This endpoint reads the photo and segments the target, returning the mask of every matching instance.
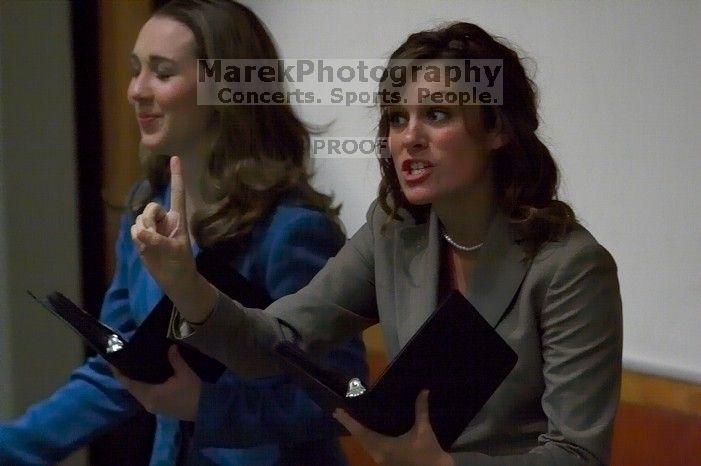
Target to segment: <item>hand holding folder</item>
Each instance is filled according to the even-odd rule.
[[[342,374],[324,367],[291,342],[279,342],[274,349],[283,363],[293,372],[311,397],[326,411],[331,412],[340,406],[362,424],[373,430],[386,435],[399,436],[413,426],[415,401],[421,390],[429,389],[429,414],[431,425],[442,448],[448,450],[453,443],[506,377],[516,363],[517,355],[470,303],[459,292],[453,291],[391,362],[374,386],[364,391],[352,375]]]
[[[50,293],[43,301],[28,291],[30,295],[43,306],[60,318],[85,340],[88,345],[126,376],[132,379],[153,384],[163,383],[174,373],[167,357],[168,348],[172,345],[177,345],[182,357],[201,379],[210,382],[216,381],[225,369],[224,365],[183,343],[170,340],[166,337],[174,305],[167,296],[163,297],[137,329],[134,334],[127,338],[83,310],[59,292]],[[264,308],[272,301],[265,291],[255,286],[221,258],[228,254],[224,247],[203,250],[196,259],[198,269],[206,279],[223,292],[249,307]]]

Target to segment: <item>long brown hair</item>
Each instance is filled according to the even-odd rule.
[[[294,190],[304,204],[324,211],[337,222],[339,207],[332,207],[332,198],[317,191],[310,185],[311,174],[308,166],[309,131],[288,105],[224,105],[215,107],[217,136],[207,162],[207,169],[201,184],[206,206],[193,213],[192,222],[193,235],[201,246],[209,246],[219,242],[243,238],[250,232],[256,222],[266,216],[282,194]],[[195,37],[195,53],[197,59],[278,59],[279,55],[270,35],[263,24],[250,9],[232,0],[173,0],[156,11],[153,16],[168,17],[187,26]],[[130,203],[133,212],[140,212],[155,194],[166,188],[169,180],[168,155],[149,154],[142,159],[148,180],[135,192]]]
[[[538,122],[536,86],[528,76],[516,52],[502,40],[498,40],[475,24],[459,22],[438,29],[413,33],[390,57],[388,70],[394,60],[471,59],[499,59],[503,61],[503,96],[501,105],[480,106],[484,129],[490,131],[496,128],[504,135],[507,142],[493,153],[493,177],[497,206],[510,220],[524,241],[524,246],[529,256],[533,256],[542,244],[562,237],[575,224],[575,216],[569,205],[557,199],[558,169],[550,152],[536,134]],[[430,206],[411,205],[402,193],[391,157],[385,150],[379,157],[382,176],[379,192],[379,203],[392,220],[401,218],[399,211],[403,209],[419,220],[426,218]],[[383,105],[378,129],[378,138],[386,138],[389,133],[389,114]],[[380,91],[387,90],[390,80],[382,80]]]

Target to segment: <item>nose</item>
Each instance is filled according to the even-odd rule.
[[[127,94],[128,100],[132,103],[142,102],[151,98],[152,97],[152,93],[146,73],[142,72],[137,75],[133,76],[128,87]]]
[[[427,147],[428,141],[424,126],[420,119],[412,116],[407,123],[402,136],[402,142],[405,148],[410,151],[422,150]]]

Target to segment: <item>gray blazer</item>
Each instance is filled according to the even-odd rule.
[[[450,449],[457,465],[599,465],[608,463],[613,424],[618,403],[621,372],[622,332],[621,302],[616,267],[611,255],[580,225],[560,241],[545,244],[533,260],[527,260],[513,230],[504,216],[497,215],[492,223],[474,271],[467,298],[519,355],[516,367]],[[269,352],[278,339],[298,339],[309,352],[324,351],[379,320],[389,358],[394,357],[436,307],[441,241],[438,218],[432,213],[428,222],[416,224],[408,215],[381,233],[387,215],[374,203],[369,209],[366,223],[306,287],[272,304],[265,312],[246,308],[222,295],[208,321],[184,339],[244,376],[263,376],[279,370]],[[178,325],[172,326],[173,337],[181,338]]]

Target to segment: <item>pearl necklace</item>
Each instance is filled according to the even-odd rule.
[[[448,235],[444,228],[442,228],[442,235],[445,240],[452,246],[460,251],[467,252],[471,252],[475,251],[479,249],[483,246],[484,242],[471,246],[467,246],[459,244]]]

